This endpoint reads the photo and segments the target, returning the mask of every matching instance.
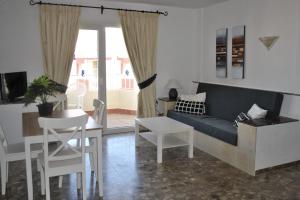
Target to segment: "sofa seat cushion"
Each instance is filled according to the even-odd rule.
[[[198,116],[200,115],[195,115],[183,113],[176,112],[169,110],[167,116],[171,118],[189,125],[194,127],[194,129],[210,136],[216,138],[225,142],[236,146],[237,144],[237,128],[233,126],[233,123],[229,121],[222,119],[210,116],[204,115]]]

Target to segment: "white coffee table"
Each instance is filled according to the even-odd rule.
[[[163,117],[143,118],[135,118],[135,131],[136,147],[138,144],[139,136],[141,136],[150,142],[157,146],[157,162],[162,164],[162,150],[166,148],[170,148],[182,146],[188,146],[188,157],[193,159],[193,139],[194,129],[193,127],[172,119],[164,116]],[[174,134],[187,134],[188,138],[188,142],[186,142],[174,136]],[[140,125],[150,130],[152,132],[146,132],[140,133],[139,129]]]

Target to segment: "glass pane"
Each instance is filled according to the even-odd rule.
[[[71,72],[69,80],[67,93],[68,99],[68,108],[81,108],[86,111],[91,112],[93,111],[93,99],[98,97],[98,34],[98,30],[83,30],[81,29],[78,36]]]
[[[137,99],[137,95],[139,90],[136,82],[129,58],[123,36],[121,28],[105,28],[106,36],[106,80],[107,102],[107,127],[110,128],[123,127],[134,126],[134,118],[136,117]]]

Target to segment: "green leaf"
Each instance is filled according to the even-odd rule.
[[[54,96],[55,85],[54,87],[54,85],[47,76],[43,75],[33,80],[31,84],[28,87],[27,91],[25,95],[25,106],[36,101],[36,99],[40,99],[42,104],[47,103],[47,101],[50,96]]]

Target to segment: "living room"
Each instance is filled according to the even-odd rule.
[[[96,6],[103,5],[107,7],[168,12],[167,16],[159,15],[156,60],[156,98],[168,96],[169,89],[165,86],[171,78],[178,81],[180,85],[179,94],[191,94],[198,86],[192,81],[236,87],[277,92],[284,94],[280,115],[300,120],[300,90],[299,86],[300,62],[300,2],[296,0],[250,0],[180,1],[158,1],[151,3],[144,1],[77,1],[52,0],[46,2],[81,4]],[[162,164],[156,164],[156,148],[146,141],[141,139],[142,145],[136,149],[134,136],[133,132],[124,134],[107,135],[103,137],[104,193],[104,199],[299,199],[300,164],[296,163],[260,172],[254,177],[194,147],[194,159],[187,159],[187,148],[169,149],[164,152]],[[27,71],[27,82],[31,82],[37,77],[43,74],[43,60],[39,22],[39,5],[31,6],[28,0],[0,0],[0,73]],[[245,26],[245,49],[244,79],[234,79],[231,75],[231,48],[232,28],[241,25]],[[102,15],[99,9],[81,8],[80,27],[101,30],[106,27],[121,27],[117,11],[104,10]],[[0,196],[0,199],[19,199],[27,195],[25,166],[20,168],[20,163],[26,163],[17,161],[10,165],[6,196]],[[227,78],[216,77],[216,31],[223,28],[228,28],[228,57]],[[76,176],[64,179],[63,188],[58,188],[56,179],[51,180],[52,199],[81,199],[76,190]],[[1,124],[12,127],[14,133],[14,121],[6,119],[13,119],[16,112],[20,113],[19,121],[21,121],[21,106],[16,108],[10,107],[1,110],[0,116]],[[88,177],[88,199],[96,199],[97,192],[93,178]],[[260,37],[275,36],[279,38],[269,50],[261,41]],[[9,143],[19,142],[23,139],[21,133],[16,138],[13,134],[7,136]],[[45,198],[40,194],[39,184],[34,184],[34,199],[41,199]],[[33,182],[40,182],[37,171],[33,176]]]

